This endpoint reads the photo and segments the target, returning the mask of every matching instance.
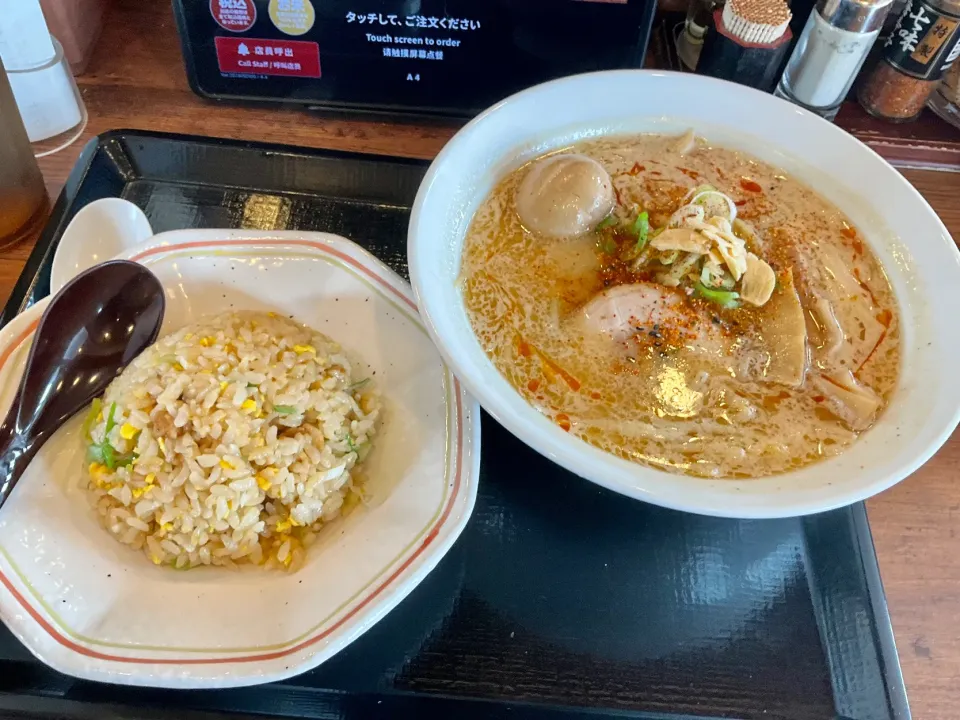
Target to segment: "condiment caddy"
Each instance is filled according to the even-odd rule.
[[[858,101],[870,115],[893,122],[913,121],[927,104],[940,116],[953,122],[953,74],[935,93],[945,74],[960,55],[960,0],[907,0],[890,33],[884,33],[885,20],[896,3],[892,0],[817,0],[800,35],[793,44],[790,31],[784,23],[763,21],[791,14],[783,0],[746,1],[691,0],[685,23],[674,34],[678,58],[683,68],[769,91],[832,121],[856,84]],[[730,29],[752,28],[746,35]],[[787,49],[792,49],[785,63],[783,59]]]

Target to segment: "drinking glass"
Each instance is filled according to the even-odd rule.
[[[0,61],[0,249],[10,246],[35,232],[45,219],[48,207],[48,199],[42,175],[38,166],[6,74]]]

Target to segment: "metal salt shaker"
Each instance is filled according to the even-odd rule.
[[[811,14],[788,62],[775,93],[779,97],[789,100],[829,120],[833,120],[882,28],[883,22],[892,4],[892,0],[819,0]]]

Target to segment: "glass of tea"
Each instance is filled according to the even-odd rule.
[[[38,166],[5,71],[0,61],[0,139],[0,197],[0,250],[14,244],[36,232],[45,220],[48,208],[48,199],[43,178]]]

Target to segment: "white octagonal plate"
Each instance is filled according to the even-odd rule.
[[[84,457],[77,417],[56,433],[32,462],[0,514],[0,616],[32,653],[59,671],[96,681],[179,688],[240,686],[281,679],[319,665],[377,622],[423,579],[456,540],[474,508],[479,467],[479,409],[444,365],[422,326],[409,285],[371,255],[346,239],[326,234],[188,230],[162,234],[125,255],[153,270],[168,293],[163,334],[205,315],[239,308],[280,311],[332,337],[370,368],[383,395],[385,413],[367,465],[369,503],[323,529],[303,568],[291,574],[250,567],[237,571],[205,567],[183,572],[152,565],[143,554],[118,543],[100,526],[80,484]],[[46,299],[0,330],[0,411],[7,412]]]

